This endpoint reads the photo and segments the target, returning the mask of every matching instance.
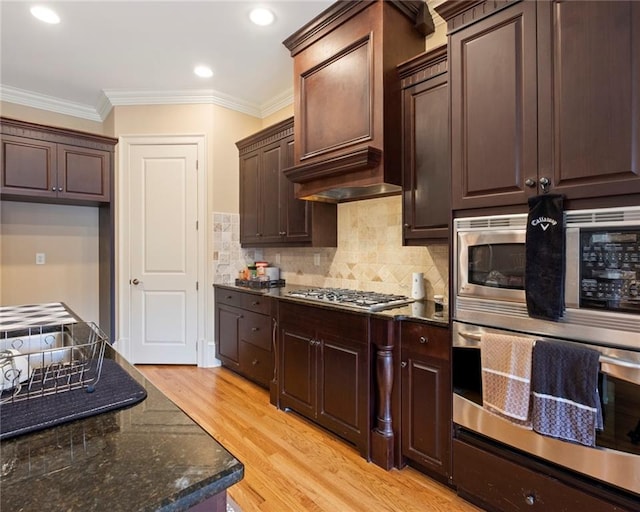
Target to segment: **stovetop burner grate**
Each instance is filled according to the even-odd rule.
[[[414,299],[401,295],[389,294],[340,288],[310,288],[291,291],[287,292],[289,296],[327,303],[337,304],[372,311],[392,308],[411,303]]]

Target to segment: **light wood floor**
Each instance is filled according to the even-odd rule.
[[[189,366],[137,365],[143,375],[177,404],[245,465],[245,478],[228,491],[244,512],[262,511],[279,512],[295,511],[336,512],[409,512],[414,511],[471,512],[480,510],[459,498],[449,489],[411,468],[386,471],[360,457],[355,449],[293,413],[283,412],[270,405],[267,391],[223,368],[200,368]]]

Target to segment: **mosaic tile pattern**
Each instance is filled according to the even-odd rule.
[[[256,249],[244,249],[240,247],[239,236],[239,213],[213,213],[213,241],[212,272],[214,283],[225,284],[233,283],[238,275],[238,272],[254,262],[263,260],[262,250]]]
[[[447,245],[432,245],[425,247],[402,247],[402,209],[400,196],[388,197],[338,204],[338,248],[271,248],[263,250],[263,259],[281,268],[281,275],[288,283],[309,286],[341,287],[407,295],[411,295],[411,280],[413,272],[423,272],[425,276],[425,290],[427,298],[432,298],[434,294],[448,295],[448,264],[449,254]],[[320,265],[314,265],[314,254],[319,254]]]
[[[239,241],[239,214],[225,213],[213,213],[213,273],[215,283],[233,283],[239,271],[255,261],[263,260],[281,268],[281,277],[289,283],[307,286],[338,287],[410,295],[412,272],[424,272],[426,298],[432,298],[434,294],[448,295],[448,245],[432,245],[424,247],[402,247],[402,210],[400,196],[338,204],[338,248],[289,248],[241,249]],[[321,263],[316,266],[313,259],[317,253]]]

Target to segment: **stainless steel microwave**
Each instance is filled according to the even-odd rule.
[[[632,207],[565,211],[565,312],[557,322],[529,318],[527,311],[525,293],[525,264],[526,214],[500,215],[454,219],[453,256],[453,298],[451,306],[452,319],[476,324],[530,332],[599,343],[640,347],[640,207]]]

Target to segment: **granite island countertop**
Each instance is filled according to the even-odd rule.
[[[295,290],[307,289],[311,286],[288,284],[282,287],[268,288],[252,288],[230,284],[215,283],[213,287],[241,291],[274,298],[280,300],[285,300],[321,308],[346,311],[353,313],[380,317],[395,320],[417,321],[442,327],[447,327],[449,322],[448,306],[445,306],[442,312],[436,311],[436,303],[432,300],[418,300],[410,304],[379,311],[369,311],[364,309],[325,302],[313,301],[307,299],[289,296],[288,293]]]
[[[0,508],[3,512],[47,510],[52,511],[103,511],[117,512],[150,511],[184,511],[223,492],[243,478],[245,466],[162,393],[111,347],[107,345],[105,357],[116,360],[147,392],[146,399],[128,408],[104,413],[0,442]]]

